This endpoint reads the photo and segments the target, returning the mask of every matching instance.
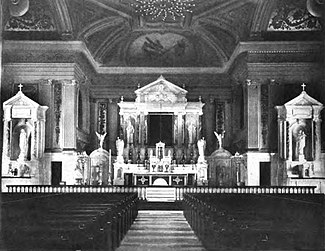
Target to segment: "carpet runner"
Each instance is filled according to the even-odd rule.
[[[205,251],[205,250],[201,243],[187,222],[182,211],[168,211],[146,210],[140,210],[134,223],[122,241],[120,246],[116,251],[166,251],[170,250],[181,251]]]

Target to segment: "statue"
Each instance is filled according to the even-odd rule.
[[[189,142],[187,143],[192,144],[195,138],[196,128],[196,126],[191,122],[188,126],[188,128]]]
[[[124,141],[118,137],[117,138],[116,142],[117,156],[123,156],[124,145]]]
[[[222,140],[224,137],[225,130],[224,132],[223,130],[223,132],[219,134],[215,131],[214,132],[214,133],[217,138],[219,145],[219,149],[220,149],[224,148],[222,146]]]
[[[128,124],[126,129],[127,135],[127,143],[129,144],[133,144],[134,126],[133,128],[133,126],[130,120],[129,119]]]
[[[304,155],[304,150],[306,142],[306,135],[303,130],[300,130],[297,136],[297,151],[298,155]]]
[[[198,140],[197,144],[199,153],[199,156],[204,156],[205,149],[206,145],[206,141],[203,136],[202,139]]]
[[[106,132],[103,134],[102,135],[96,132],[96,134],[99,140],[99,145],[102,150],[103,146],[104,140],[105,138],[107,133]]]
[[[20,130],[19,141],[19,146],[20,150],[19,159],[21,159],[25,160],[27,151],[27,146],[28,148],[27,141],[27,134],[25,130],[23,129]]]

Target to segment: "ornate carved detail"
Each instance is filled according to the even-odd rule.
[[[223,102],[221,103],[216,103],[216,130],[219,134],[219,132],[223,132],[225,128],[224,129],[225,123],[225,103]]]
[[[268,85],[261,85],[261,117],[262,135],[262,142],[264,147],[267,143],[268,127],[268,121],[269,107],[268,102],[269,104],[269,98]]]
[[[101,135],[102,134],[107,132],[107,103],[105,102],[102,102],[98,103],[98,131]]]
[[[54,88],[54,105],[55,123],[55,139],[57,144],[59,144],[60,132],[60,124],[61,114],[62,96],[62,84],[58,82],[55,82],[53,86]]]
[[[279,5],[277,9],[272,13],[269,23],[268,27],[268,31],[292,31],[297,30],[316,31],[320,31],[322,28],[319,19],[314,17],[310,14],[306,8],[299,7],[294,4],[283,1],[279,1]]]
[[[5,31],[54,31],[55,29],[52,14],[49,10],[51,9],[46,5],[46,1],[42,1],[30,0],[30,7],[28,11],[25,15],[21,16],[11,16],[7,22],[5,26]]]

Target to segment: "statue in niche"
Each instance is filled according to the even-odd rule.
[[[28,144],[27,134],[25,130],[21,128],[19,138],[19,143],[20,153],[18,158],[21,160],[25,160],[27,156]]]
[[[225,130],[224,132],[223,130],[223,132],[219,134],[215,131],[214,132],[214,133],[217,138],[219,145],[219,149],[220,149],[224,148],[222,146],[222,140],[224,137]]]
[[[118,137],[117,138],[116,142],[117,156],[121,156],[123,155],[124,145],[124,141]]]
[[[96,132],[97,137],[99,140],[99,145],[102,150],[103,148],[104,140],[106,136],[107,133],[106,132],[103,134],[102,135]]]
[[[195,138],[196,128],[195,124],[192,122],[188,125],[189,144],[192,144],[193,143]]]
[[[133,144],[134,130],[134,128],[131,122],[131,119],[130,121],[129,119],[128,124],[126,128],[127,136],[127,143],[129,144]]]
[[[199,156],[204,156],[205,149],[206,145],[206,141],[203,136],[202,139],[198,140],[197,144],[199,153]]]
[[[299,156],[304,155],[304,150],[306,143],[306,135],[303,130],[300,130],[297,136],[296,141],[296,146],[297,150],[296,150]]]

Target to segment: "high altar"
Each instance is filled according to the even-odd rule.
[[[120,113],[120,138],[116,140],[117,154],[117,159],[114,165],[114,174],[113,185],[142,185],[146,186],[157,185],[164,185],[168,186],[181,185],[207,185],[207,165],[204,155],[204,144],[200,144],[201,136],[201,117],[203,104],[199,98],[199,102],[188,102],[186,98],[187,91],[168,81],[162,76],[155,81],[135,91],[136,97],[135,102],[125,102],[122,97],[119,103]]]

